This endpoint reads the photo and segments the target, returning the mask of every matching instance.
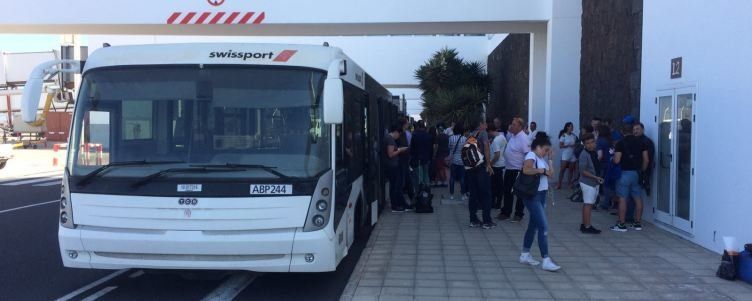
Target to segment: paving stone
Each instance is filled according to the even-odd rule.
[[[354,296],[378,296],[380,293],[382,288],[380,287],[357,287],[354,293]]]
[[[414,300],[417,301],[448,301],[450,300],[449,297],[445,297],[429,296],[415,296]]]
[[[545,289],[542,289],[538,290],[516,290],[517,296],[521,299],[534,299],[532,298],[541,299],[547,299],[547,298],[551,299],[553,298],[550,293],[546,290]]]
[[[414,285],[414,280],[412,279],[385,279],[382,286],[406,287],[413,287]]]
[[[461,202],[437,201],[433,215],[398,215],[387,212],[380,218],[343,293],[342,301],[365,300],[536,300],[583,300],[587,299],[598,300],[622,299],[627,300],[752,300],[752,286],[737,282],[728,282],[713,276],[720,256],[648,224],[642,232],[616,233],[606,232],[598,236],[583,236],[576,230],[580,219],[580,205],[561,200],[554,211],[552,207],[546,208],[550,218],[549,251],[564,269],[557,273],[550,273],[536,266],[523,265],[517,262],[527,219],[522,224],[502,223],[495,229],[484,231],[467,227],[466,205]],[[593,212],[593,224],[606,225],[613,223],[613,216],[603,212]],[[434,194],[440,197],[447,192],[437,188]],[[556,194],[559,199],[567,196],[565,192]],[[532,253],[538,257],[536,244]]]
[[[414,293],[414,288],[410,287],[388,287],[386,286],[381,289],[380,296],[389,295],[390,295],[412,296]]]
[[[452,297],[482,297],[481,291],[479,289],[475,288],[464,288],[450,287],[448,288],[449,296]]]
[[[376,286],[380,287],[383,286],[384,282],[382,279],[362,279],[356,284],[359,286]]]
[[[517,295],[513,289],[508,289],[493,288],[489,289],[483,289],[482,292],[483,296],[487,298],[513,298],[517,297]]]
[[[379,296],[379,301],[413,301],[415,297],[411,296],[407,296],[389,295],[381,295],[383,296]]]
[[[580,300],[587,299],[588,297],[585,293],[580,291],[574,290],[568,290],[552,289],[548,292],[552,295],[554,299],[559,300]]]
[[[448,297],[448,291],[446,287],[416,287],[415,290],[415,295],[418,296],[429,296]]]
[[[415,283],[415,288],[422,287],[447,287],[447,283],[445,280],[441,279],[417,279]]]

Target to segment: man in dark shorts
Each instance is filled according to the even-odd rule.
[[[633,135],[633,127],[630,125],[625,125],[622,130],[624,137],[616,144],[613,162],[621,167],[621,177],[617,180],[616,187],[618,199],[618,213],[619,219],[618,223],[610,228],[612,231],[623,232],[627,232],[627,227],[625,223],[625,219],[627,208],[626,200],[630,197],[634,198],[635,205],[633,229],[637,230],[642,230],[641,219],[643,207],[642,198],[643,193],[639,178],[639,174],[647,170],[649,160],[648,149],[643,140]]]

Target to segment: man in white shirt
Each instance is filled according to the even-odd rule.
[[[504,153],[505,165],[503,193],[503,205],[500,213],[497,219],[504,220],[510,219],[514,200],[514,196],[512,190],[514,183],[522,168],[524,157],[530,150],[528,136],[523,130],[524,120],[518,117],[513,119],[509,127],[510,133],[510,138],[507,143]],[[521,221],[524,214],[524,205],[522,200],[518,198],[514,210],[515,217],[512,219],[512,223]]]
[[[503,182],[505,163],[504,155],[503,154],[507,144],[507,139],[501,130],[496,125],[496,118],[493,126],[489,126],[488,133],[493,139],[490,146],[490,158],[493,170],[493,174],[491,179],[492,197],[492,207],[496,209],[501,209],[502,199],[503,201]]]
[[[537,128],[537,123],[533,121],[531,122],[530,122],[528,138],[528,146],[532,144],[532,142],[537,134],[538,133]]]

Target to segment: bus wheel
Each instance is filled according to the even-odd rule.
[[[367,208],[362,199],[359,199],[356,208],[356,215],[354,229],[355,240],[359,240],[362,238],[367,237],[371,230],[371,226],[370,211],[363,211],[364,207]]]

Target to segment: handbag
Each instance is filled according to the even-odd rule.
[[[526,175],[521,170],[513,186],[515,194],[521,199],[525,200],[529,199],[533,197],[537,194],[541,175]],[[537,169],[537,160],[536,158],[534,165]]]

